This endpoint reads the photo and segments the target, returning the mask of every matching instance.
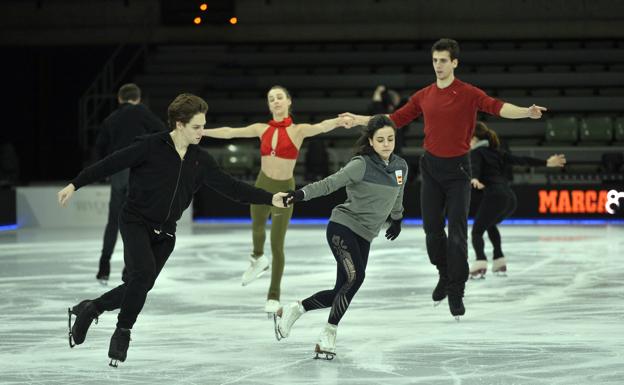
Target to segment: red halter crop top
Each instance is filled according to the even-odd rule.
[[[288,117],[279,122],[272,120],[268,121],[269,127],[264,133],[261,138],[261,142],[260,151],[262,156],[274,156],[286,159],[297,159],[299,151],[290,138],[287,132],[286,128],[292,124],[292,117]],[[272,148],[272,139],[276,128],[278,132],[277,144],[276,148]]]

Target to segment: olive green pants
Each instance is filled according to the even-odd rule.
[[[283,274],[285,261],[284,248],[285,237],[288,225],[293,212],[293,207],[285,208],[278,208],[273,206],[261,205],[251,205],[252,230],[253,244],[253,256],[258,257],[264,255],[264,247],[266,239],[266,233],[265,229],[267,220],[270,214],[272,222],[270,238],[272,257],[271,282],[267,297],[267,299],[279,300],[281,279]],[[261,170],[254,185],[272,193],[284,192],[295,189],[294,177],[288,180],[276,180],[269,178]]]

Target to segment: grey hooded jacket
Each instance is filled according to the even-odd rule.
[[[305,201],[332,193],[342,187],[346,187],[347,200],[342,204],[338,205],[333,209],[330,221],[344,225],[369,242],[377,236],[388,215],[393,219],[401,219],[403,215],[403,195],[408,169],[406,161],[392,153],[387,166],[377,154],[357,156],[351,159],[342,169],[322,180],[303,187]]]

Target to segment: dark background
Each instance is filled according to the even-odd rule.
[[[466,1],[351,0],[339,1],[267,0],[205,1],[212,12],[201,26],[192,25],[192,17],[202,14],[197,10],[201,1],[141,0],[5,0],[0,5],[0,48],[3,54],[0,66],[4,117],[0,138],[13,144],[18,157],[20,172],[17,185],[65,183],[93,160],[89,149],[81,149],[78,142],[78,101],[115,49],[124,45],[129,51],[145,45],[149,52],[168,45],[311,43],[381,43],[422,42],[424,47],[440,37],[451,37],[460,41],[556,41],[577,40],[592,41],[624,39],[624,2],[612,0],[584,1],[580,0],[538,1],[534,0]],[[418,216],[417,183],[410,185],[410,202],[406,201],[408,216]],[[119,82],[130,81],[141,72],[145,63],[140,59]],[[231,15],[239,17],[239,23],[233,27],[227,21]],[[342,199],[337,195],[317,202],[333,203]],[[144,98],[149,106],[150,90],[145,90]],[[166,111],[154,111],[163,118]],[[518,216],[525,216],[519,207]],[[3,198],[3,205],[11,202]]]

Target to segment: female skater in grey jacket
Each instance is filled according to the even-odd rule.
[[[382,226],[390,215],[391,223],[386,233],[386,238],[393,240],[400,234],[403,214],[403,198],[404,184],[407,179],[407,162],[394,154],[396,128],[391,120],[383,115],[377,115],[371,119],[362,135],[357,141],[356,155],[344,168],[322,180],[308,185],[299,190],[289,193],[289,203],[309,200],[332,193],[342,187],[346,187],[347,200],[333,209],[327,229],[327,240],[337,262],[338,268],[335,286],[331,289],[318,292],[304,300],[278,309],[276,321],[276,336],[278,340],[287,337],[294,322],[306,311],[331,307],[328,323],[324,328],[315,349],[317,359],[320,354],[323,358],[332,359],[335,354],[335,342],[337,326],[347,309],[353,297],[363,283],[371,241],[377,236]]]

